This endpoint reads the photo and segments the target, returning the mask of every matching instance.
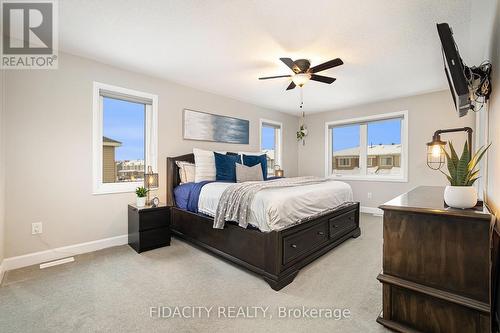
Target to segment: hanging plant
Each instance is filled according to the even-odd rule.
[[[303,140],[303,144],[305,144],[305,137],[307,136],[308,132],[307,127],[306,129],[305,125],[301,125],[298,131],[296,133],[298,142],[299,141]]]
[[[308,131],[306,125],[304,124],[305,122],[305,112],[302,112],[302,123],[299,128],[299,129],[296,133],[297,139],[298,141],[302,141],[303,145],[305,145],[305,138],[308,134]]]

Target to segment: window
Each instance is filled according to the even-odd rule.
[[[380,166],[383,167],[387,167],[392,168],[394,167],[393,162],[393,157],[389,156],[390,157],[380,157]]]
[[[333,159],[332,171],[339,176],[341,174],[346,175],[359,175],[360,171],[359,166],[359,159],[360,153],[359,149],[360,141],[360,125],[356,124],[351,124],[347,125],[342,125],[331,128],[332,144],[332,153]]]
[[[153,170],[157,170],[157,96],[145,93],[103,84],[95,82],[94,87],[93,126],[93,176],[94,180],[93,189],[94,194],[125,192],[134,191],[136,187],[143,185],[144,175],[147,166],[151,166]]]
[[[349,180],[375,180],[398,181],[407,181],[407,127],[408,116],[406,111],[373,116],[325,123],[326,147],[326,176]]]
[[[350,167],[351,165],[351,158],[347,158],[339,157],[337,158],[338,162],[338,166],[341,167]]]
[[[260,119],[260,147],[261,151],[267,155],[267,160],[268,174],[274,175],[275,166],[278,165],[281,167],[282,141],[282,124],[278,122],[267,120]]]

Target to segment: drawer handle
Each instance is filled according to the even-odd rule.
[[[319,230],[318,235],[322,236],[326,234],[322,231],[320,231]]]
[[[295,244],[291,244],[292,249],[293,248],[297,248],[297,245]]]
[[[354,217],[349,217],[349,220],[354,220]]]
[[[333,228],[337,228],[338,226],[339,225],[333,224]]]

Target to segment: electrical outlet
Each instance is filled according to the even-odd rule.
[[[32,235],[39,234],[41,234],[43,232],[42,229],[42,222],[38,222],[36,223],[32,223]]]
[[[368,199],[372,199],[372,192],[368,192],[367,195]]]

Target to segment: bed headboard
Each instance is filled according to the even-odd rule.
[[[166,197],[167,205],[171,206],[175,206],[174,192],[174,188],[180,184],[179,169],[175,161],[184,161],[194,163],[194,153],[184,155],[175,157],[167,157],[167,170]]]

